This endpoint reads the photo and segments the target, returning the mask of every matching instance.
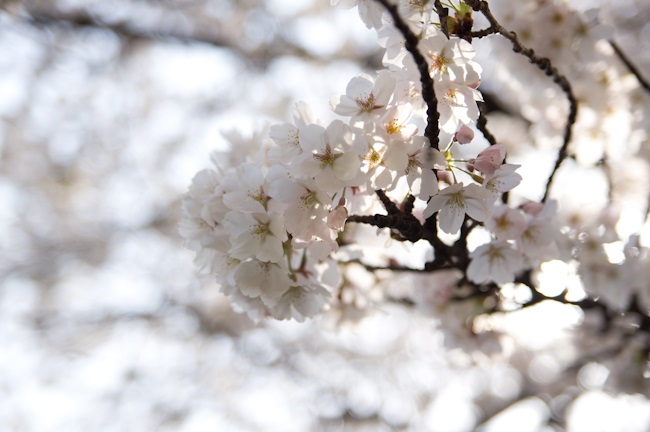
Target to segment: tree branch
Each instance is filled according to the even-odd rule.
[[[422,96],[427,106],[427,125],[425,129],[424,135],[429,141],[431,147],[439,149],[439,114],[437,108],[437,100],[432,79],[429,73],[429,67],[424,57],[418,49],[418,38],[410,29],[400,16],[396,6],[392,5],[386,0],[375,0],[385,7],[393,19],[395,26],[405,38],[405,47],[412,56],[418,68],[422,89]]]
[[[568,155],[568,146],[571,139],[572,129],[577,117],[578,104],[568,80],[553,66],[548,58],[537,56],[533,50],[524,46],[519,40],[516,34],[504,28],[496,19],[492,14],[486,1],[482,0],[466,0],[466,3],[472,7],[474,11],[480,11],[488,20],[491,26],[500,34],[511,42],[514,52],[519,53],[527,57],[529,61],[537,66],[548,76],[552,77],[554,82],[561,88],[566,95],[570,104],[569,109],[569,113],[563,137],[563,143],[558,152],[558,156],[547,182],[542,202],[546,202],[555,175],[559,167]]]
[[[485,106],[483,102],[478,102],[477,104],[480,112],[479,117],[477,121],[477,129],[479,129],[488,142],[492,145],[496,145],[496,139],[492,133],[487,129],[487,119],[485,115]]]
[[[434,2],[435,10],[439,17],[440,24],[440,28],[443,34],[449,39],[448,20],[447,21],[448,15],[448,9],[443,7],[440,0],[435,0]]]
[[[176,28],[153,28],[149,25],[142,25],[132,21],[110,22],[102,20],[101,17],[79,10],[68,12],[52,9],[29,7],[21,17],[23,21],[35,27],[79,29],[90,28],[107,30],[122,38],[129,40],[165,41],[180,43],[202,43],[217,47],[227,48],[239,54],[245,59],[255,64],[265,65],[272,59],[282,56],[293,56],[317,62],[327,62],[337,59],[343,59],[359,61],[371,68],[377,68],[380,64],[380,58],[373,53],[361,58],[353,54],[348,55],[337,53],[335,57],[320,57],[295,44],[284,35],[278,34],[269,42],[252,50],[239,46],[235,38],[219,36],[218,32],[183,30]]]
[[[610,41],[610,45],[611,45],[615,52],[621,60],[630,71],[637,79],[639,83],[646,91],[650,92],[650,82],[645,79],[639,70],[629,59],[621,49],[614,41]]]

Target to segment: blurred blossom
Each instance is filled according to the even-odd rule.
[[[346,268],[341,298],[328,316],[306,322],[254,322],[234,310],[218,289],[219,281],[197,275],[177,229],[181,216],[180,198],[196,172],[208,166],[211,153],[234,142],[242,152],[269,124],[287,121],[295,101],[304,100],[314,109],[314,117],[328,122],[337,116],[328,107],[329,97],[343,93],[350,78],[382,67],[376,35],[351,11],[337,10],[324,1],[201,0],[123,1],[65,0],[7,1],[0,10],[0,338],[4,347],[0,350],[0,425],[10,431],[231,431],[384,430],[443,431],[543,430],[550,415],[549,397],[573,399],[567,414],[569,430],[648,430],[650,423],[648,399],[643,395],[605,393],[611,382],[647,395],[647,383],[626,369],[629,363],[643,364],[640,340],[618,358],[591,362],[567,376],[578,349],[592,349],[602,341],[579,337],[601,324],[598,318],[567,307],[544,303],[517,312],[475,317],[484,308],[472,299],[453,300],[459,276],[453,272],[385,280],[352,263]],[[602,174],[580,165],[610,155],[624,222],[615,228],[623,233],[640,224],[639,197],[648,197],[646,159],[617,160],[617,148],[647,148],[647,132],[630,133],[644,125],[641,94],[629,101],[624,96],[635,84],[601,52],[583,49],[582,54],[602,56],[600,85],[576,82],[576,89],[596,107],[582,110],[575,129],[592,137],[576,149],[577,175],[560,170],[558,196],[579,197],[561,215],[577,227],[601,214],[608,194]],[[552,102],[561,97],[555,90],[534,93],[544,78],[500,42],[476,41],[476,61],[484,67],[481,89],[500,96],[503,110],[488,117],[492,132],[501,137],[511,163],[522,164],[522,170],[548,172],[554,160],[547,155],[566,116],[566,107]],[[650,10],[644,0],[614,1],[581,0],[579,8],[600,7],[599,20],[616,29],[615,35],[650,79]],[[359,230],[367,239],[360,248],[383,245],[396,262],[424,266],[424,247],[393,242],[388,234]],[[557,295],[559,285],[574,283],[576,296],[583,292],[574,266],[551,260],[538,275],[544,293]],[[545,53],[554,49],[543,33],[516,27],[529,2],[512,11],[512,2],[493,0],[494,10],[504,14],[504,23]],[[543,185],[525,179],[512,198],[518,202],[540,195]],[[617,243],[617,260],[628,259],[631,249]],[[545,395],[524,398],[483,425],[484,421],[518,400],[521,394]],[[602,112],[606,113],[603,130],[592,134]],[[353,195],[347,201],[361,209],[368,204]],[[479,133],[468,147],[487,145]],[[352,259],[358,251],[351,247],[339,251]],[[467,142],[471,134],[461,128],[458,141]],[[510,301],[516,309],[519,294],[513,291]]]

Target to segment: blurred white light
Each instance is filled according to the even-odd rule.
[[[611,395],[601,391],[591,391],[581,395],[569,408],[567,416],[567,430],[574,432],[605,432],[614,431],[637,432],[647,432],[650,428],[650,401],[638,394],[632,395]]]
[[[478,432],[497,432],[508,431],[527,432],[525,431],[535,432],[539,431],[541,426],[545,423],[549,416],[549,410],[546,404],[538,398],[529,398],[516,403],[512,405],[494,417],[484,425],[477,429]]]

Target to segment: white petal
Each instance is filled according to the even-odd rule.
[[[337,178],[345,182],[352,179],[356,177],[360,169],[361,165],[361,161],[357,154],[348,152],[336,159],[333,165],[333,170]]]
[[[388,147],[382,158],[386,166],[391,169],[397,171],[402,171],[406,169],[408,165],[409,159],[405,146],[398,143],[390,143]]]
[[[255,258],[261,261],[268,261],[276,263],[281,262],[284,256],[284,252],[283,250],[282,243],[276,236],[267,235],[264,241],[258,244],[259,246],[255,252]]]
[[[322,126],[311,124],[304,128],[301,128],[299,132],[299,138],[300,144],[304,151],[310,153],[314,151],[319,151],[324,150],[325,146],[324,142],[323,137],[325,130]]]
[[[454,202],[450,205],[446,205],[440,210],[438,218],[440,229],[449,234],[456,234],[460,229],[464,220],[466,209],[464,203]]]
[[[423,216],[428,219],[432,215],[446,205],[450,197],[440,194],[439,194],[432,197],[424,211]]]
[[[390,72],[387,71],[379,74],[376,80],[372,91],[375,98],[375,104],[379,106],[383,106],[387,105],[391,98],[394,91],[395,85],[395,79]]]
[[[306,102],[302,101],[298,101],[295,106],[293,113],[294,122],[300,127],[304,127],[315,122],[313,114],[309,106]]]
[[[481,256],[473,257],[467,269],[467,276],[469,280],[478,284],[484,283],[489,277],[489,271],[488,260]]]
[[[438,182],[437,177],[433,171],[429,169],[424,169],[421,174],[421,187],[419,193],[417,194],[420,199],[427,199],[423,197],[434,196],[438,191]]]
[[[467,209],[467,214],[471,217],[477,221],[482,222],[486,220],[490,215],[490,208],[487,203],[483,200],[473,199],[466,199],[465,202]]]

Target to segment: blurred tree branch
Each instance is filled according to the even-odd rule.
[[[107,30],[128,41],[146,40],[182,43],[202,43],[217,47],[231,49],[254,66],[264,69],[273,59],[284,56],[293,56],[320,63],[328,63],[334,60],[347,60],[354,61],[369,69],[377,69],[381,67],[381,56],[375,52],[360,57],[358,53],[337,52],[333,57],[322,57],[315,54],[297,44],[281,31],[276,32],[271,39],[253,48],[245,47],[240,34],[234,34],[219,31],[219,23],[215,22],[214,31],[194,27],[190,28],[162,23],[162,19],[152,25],[134,20],[110,21],[84,10],[62,11],[53,5],[22,4],[22,12],[8,12],[18,16],[22,21],[39,28],[67,28],[72,30],[90,28]],[[0,7],[6,11],[14,9],[11,3],[5,2]]]

